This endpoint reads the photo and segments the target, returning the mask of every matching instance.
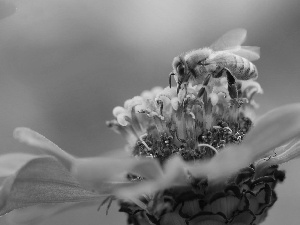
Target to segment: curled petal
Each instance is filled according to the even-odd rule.
[[[141,97],[143,97],[145,99],[153,99],[155,97],[151,91],[147,90],[146,90],[141,93]]]
[[[252,92],[248,94],[252,95],[253,92],[260,94],[263,94],[263,89],[262,89],[260,84],[257,82],[253,80],[248,80],[244,81],[238,81],[241,82],[242,86],[241,87],[241,91],[244,92],[248,93],[248,91]]]
[[[118,115],[117,118],[118,123],[123,126],[127,126],[129,123],[131,119],[130,120],[130,115],[127,113],[122,113]]]
[[[107,126],[114,130],[116,133],[120,133],[128,142],[131,146],[134,146],[138,138],[137,134],[135,132],[132,127],[133,126],[123,126],[118,123],[118,121],[114,120],[110,121],[107,121]]]
[[[39,157],[40,156],[30,154],[18,153],[12,153],[10,154],[5,154],[0,156],[0,177],[6,177],[14,174],[24,165],[29,161],[35,158]]]
[[[177,96],[176,92],[176,88],[172,87],[173,88],[167,87],[163,89],[156,97],[159,99],[163,96],[167,97],[168,99],[172,99],[172,98]]]
[[[126,110],[122,107],[120,106],[118,106],[114,108],[112,114],[116,117],[120,114],[125,113]]]
[[[157,87],[153,87],[151,90],[152,95],[153,93],[153,100],[162,90],[163,92],[163,88],[159,86],[155,86]]]
[[[54,158],[49,156],[33,159],[30,161],[21,168],[18,173],[5,179],[0,191],[0,215],[3,215],[13,210],[38,204],[51,203],[80,202],[97,201],[103,196],[84,189],[81,186],[65,167]]]
[[[125,100],[124,107],[124,108],[130,112],[135,106],[143,104],[143,98],[140,96],[135,96],[135,97],[126,101]]]
[[[55,144],[46,138],[42,135],[28,128],[23,127],[19,127],[14,130],[14,138],[21,142],[28,144],[28,145],[36,147],[42,149],[44,153],[50,155],[54,156],[58,159],[70,170],[71,166],[75,159],[75,157],[74,157],[60,148]]]

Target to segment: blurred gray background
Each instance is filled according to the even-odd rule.
[[[224,33],[233,28],[242,27],[248,29],[247,45],[261,46],[261,59],[256,62],[259,73],[259,80],[266,94],[256,98],[261,107],[258,112],[259,115],[277,106],[299,101],[300,93],[300,44],[300,5],[298,0],[283,1],[279,0],[188,0],[184,1],[166,0],[22,0],[13,1],[2,0],[0,4],[0,18],[5,5],[13,2],[17,8],[16,12],[10,16],[0,20],[0,139],[1,153],[28,150],[26,146],[17,143],[12,137],[13,128],[20,126],[29,127],[44,135],[67,151],[78,156],[93,156],[124,146],[125,141],[106,127],[105,121],[113,118],[111,111],[116,105],[122,105],[125,100],[155,86],[168,86],[167,78],[170,71],[172,59],[181,52],[209,45]],[[300,187],[300,162],[296,160],[283,166],[287,171],[287,178],[284,184],[277,187],[279,199],[263,225],[299,224]],[[104,209],[97,213],[96,207],[71,211],[50,219],[44,224],[85,224],[94,225],[98,224],[115,225],[125,224],[125,215],[116,213],[117,209],[115,204],[107,217]],[[4,225],[4,220],[0,218],[0,223]]]

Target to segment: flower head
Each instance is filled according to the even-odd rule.
[[[267,209],[273,205],[277,199],[274,189],[277,183],[284,180],[284,172],[278,170],[278,163],[271,163],[276,158],[264,158],[251,152],[253,148],[260,148],[260,145],[247,144],[251,138],[247,138],[248,133],[252,128],[253,122],[249,112],[258,106],[253,99],[254,93],[263,93],[260,85],[254,81],[242,81],[238,83],[238,99],[232,99],[227,89],[228,84],[226,79],[220,79],[205,87],[201,85],[188,86],[177,94],[175,88],[155,88],[125,102],[124,107],[116,107],[113,112],[116,119],[107,123],[108,125],[125,136],[129,144],[128,149],[131,154],[137,157],[150,157],[158,159],[164,169],[164,174],[153,181],[145,181],[129,189],[118,192],[123,199],[133,199],[146,193],[146,207],[137,209],[135,204],[130,204],[126,201],[121,203],[121,210],[128,213],[130,220],[146,220],[150,223],[168,224],[172,221],[179,221],[178,224],[184,224],[188,221],[195,224],[201,221],[214,221],[219,224],[227,223],[236,224],[242,222],[246,224],[260,223],[266,217]],[[248,135],[258,138],[256,130],[260,128],[268,130],[270,123],[264,127],[258,126]],[[133,180],[143,178],[135,176],[129,178]],[[241,145],[245,136],[247,140]],[[204,92],[203,96],[198,93]],[[260,151],[265,152],[266,148]]]
[[[136,156],[142,156],[153,157],[162,161],[175,154],[180,155],[186,160],[194,160],[210,158],[218,152],[229,143],[239,144],[252,126],[252,121],[247,115],[249,107],[254,107],[253,94],[262,92],[258,83],[254,81],[244,81],[238,83],[240,98],[237,100],[230,98],[227,88],[228,85],[226,79],[222,79],[204,87],[201,85],[189,86],[177,95],[175,87],[171,88],[155,88],[150,91],[145,91],[140,95],[128,100],[124,103],[124,107],[118,106],[112,111],[116,119],[106,123],[110,127],[122,134],[127,140],[129,144],[128,148],[131,153]],[[204,96],[199,97],[200,90],[204,90]],[[236,101],[245,101],[241,104]]]

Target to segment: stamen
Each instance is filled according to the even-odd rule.
[[[208,147],[214,151],[216,155],[217,153],[218,155],[218,151],[212,146],[208,144],[198,144],[198,148],[201,147]]]
[[[139,137],[139,139],[144,146],[150,151],[151,149],[146,143],[143,139],[143,138],[147,137],[148,134],[146,133],[142,135]]]
[[[233,131],[231,131],[233,130],[228,127],[224,127],[223,129],[227,129],[228,130],[228,134],[232,134]]]

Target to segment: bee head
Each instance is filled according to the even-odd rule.
[[[184,81],[187,73],[188,72],[188,68],[186,63],[183,58],[184,57],[178,56],[176,57],[175,57],[172,64],[173,68],[173,72],[169,76],[174,75],[178,86],[178,90],[180,89],[181,85]],[[171,87],[171,84],[170,85]]]
[[[186,73],[187,68],[186,65],[186,64],[181,56],[178,56],[174,58],[173,63],[173,70],[178,77],[178,80],[182,79]]]
[[[175,76],[175,79],[177,83],[177,93],[178,93],[180,89],[182,84],[188,81],[189,77],[190,77],[191,73],[189,72],[188,65],[184,59],[183,56],[178,56],[174,58],[173,63],[173,71],[169,76],[169,83],[171,88],[171,76]]]

